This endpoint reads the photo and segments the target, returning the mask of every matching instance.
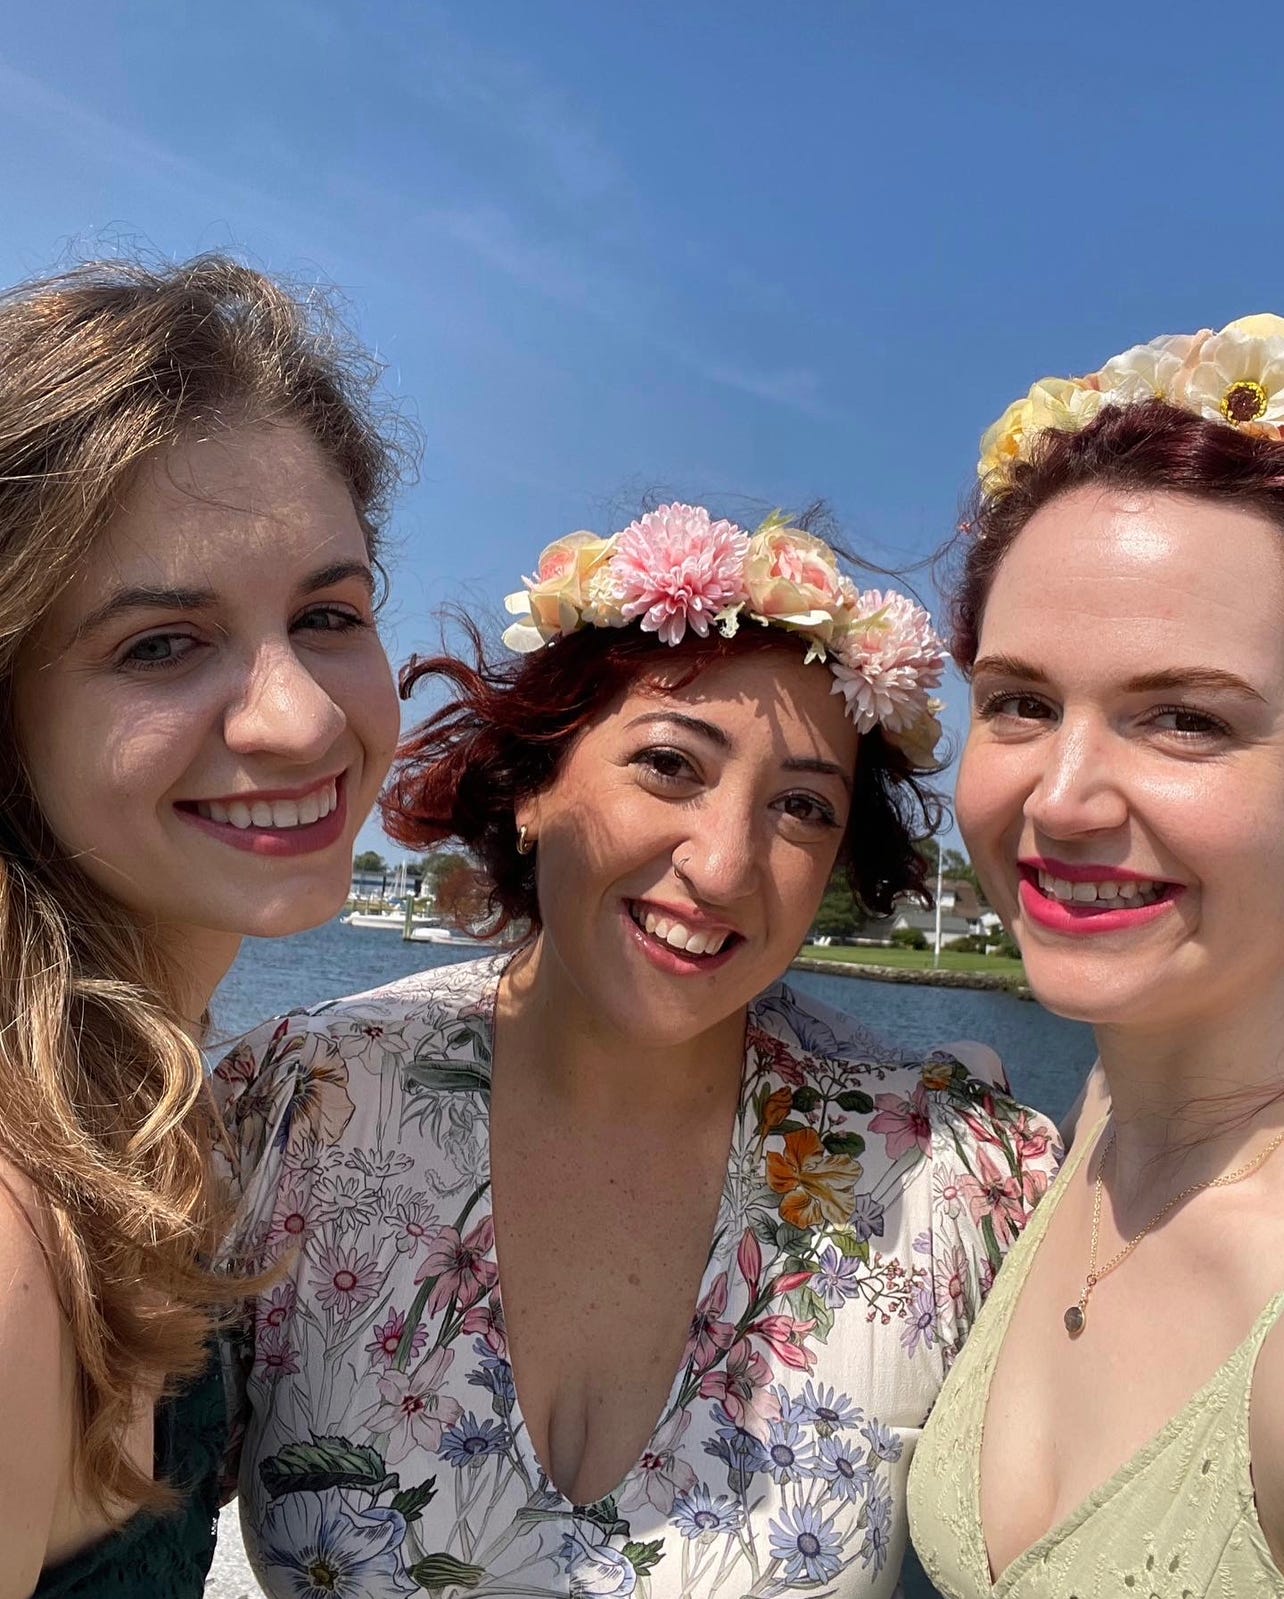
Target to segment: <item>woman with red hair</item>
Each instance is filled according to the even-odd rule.
[[[1009,1100],[991,1059],[904,1059],[782,982],[837,865],[873,914],[924,883],[914,839],[928,830],[940,647],[924,612],[898,593],[858,592],[825,542],[775,516],[752,535],[698,507],[655,509],[609,540],[577,533],[544,551],[537,577],[508,602],[516,662],[446,656],[410,664],[402,686],[444,685],[447,700],[404,742],[383,807],[393,836],[415,849],[458,839],[477,863],[472,895],[458,901],[474,927],[510,937],[503,952],[265,1026],[219,1068],[245,1196],[243,1244],[252,1262],[282,1274],[256,1307],[242,1491],[248,1548],[267,1592],[387,1595],[452,1588],[478,1595],[678,1595],[893,1594],[904,1546],[903,1484],[913,1446],[953,1351],[1056,1160],[1052,1129]]]
[[[1284,1594],[1284,1250],[1284,1101],[1280,1038],[1284,1012],[1284,318],[1250,317],[1219,332],[1161,339],[1129,350],[1086,379],[1041,381],[988,433],[954,601],[953,655],[972,680],[973,719],[957,792],[960,821],[990,897],[1015,933],[1035,995],[1053,1011],[1094,1023],[1108,1097],[1005,1269],[929,1426],[910,1483],[916,1542],[930,1575],[955,1599],[1156,1593],[1197,1596]]]

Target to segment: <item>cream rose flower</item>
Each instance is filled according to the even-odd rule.
[[[1030,407],[1028,396],[1024,396],[1010,404],[1000,418],[993,423],[982,436],[977,472],[981,480],[1003,474],[1021,457],[1023,440]]]
[[[822,541],[796,528],[767,525],[750,539],[746,560],[744,578],[748,610],[756,617],[778,625],[810,631],[826,638],[832,631],[836,615],[843,607],[846,589],[831,549]]]
[[[1026,457],[1032,437],[1048,428],[1076,433],[1095,417],[1103,404],[1103,396],[1093,385],[1093,380],[1046,377],[1035,382],[1025,397],[1013,403],[982,438],[978,474],[982,481],[993,477],[1001,481],[1013,464]]]
[[[1272,316],[1248,317],[1207,338],[1191,355],[1180,379],[1179,403],[1207,418],[1254,431],[1276,432],[1284,422],[1284,322]]]
[[[1095,378],[1095,385],[1103,395],[1103,403],[1122,405],[1147,401],[1154,398],[1170,400],[1183,366],[1197,346],[1210,336],[1210,329],[1197,334],[1164,336],[1133,347],[1108,361]]]
[[[505,609],[518,619],[503,633],[504,644],[518,653],[531,653],[556,637],[575,631],[583,624],[585,609],[600,602],[601,587],[593,582],[610,556],[615,541],[580,530],[548,545],[541,554],[536,577],[525,580],[526,588],[505,598]]]
[[[1262,313],[1239,318],[1228,324],[1221,332],[1235,331],[1251,337],[1263,338],[1274,337],[1284,337],[1284,318],[1270,313]]]

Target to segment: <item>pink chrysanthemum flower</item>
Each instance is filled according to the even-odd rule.
[[[676,646],[682,639],[688,626],[699,636],[705,637],[718,612],[745,599],[744,568],[749,539],[741,529],[726,520],[711,522],[706,509],[674,503],[649,512],[619,534],[610,564],[611,579],[621,602],[621,614],[627,621],[641,616],[642,630],[656,633],[661,642]]]
[[[844,694],[849,714],[862,735],[881,724],[888,734],[907,732],[927,711],[927,691],[939,685],[944,667],[944,647],[933,629],[927,612],[899,593],[873,590],[859,594],[855,614],[830,657],[835,679],[834,691]]]

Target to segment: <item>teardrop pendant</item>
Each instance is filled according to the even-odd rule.
[[[1078,1336],[1084,1329],[1086,1322],[1085,1312],[1081,1305],[1077,1304],[1068,1308],[1064,1313],[1063,1320],[1067,1332],[1072,1338]]]

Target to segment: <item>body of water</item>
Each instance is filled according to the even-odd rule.
[[[811,972],[791,972],[789,982],[832,1007],[853,1015],[879,1036],[911,1052],[966,1039],[991,1045],[1005,1062],[1017,1098],[1057,1118],[1074,1099],[1095,1053],[1089,1028],[1055,1017],[1033,1002],[1019,1000],[1007,993],[892,983]],[[285,940],[247,940],[214,1001],[214,1021],[221,1036],[231,1039],[272,1014],[376,987],[418,971],[484,954],[485,950],[448,948],[404,941],[395,930],[354,928],[337,921]]]

